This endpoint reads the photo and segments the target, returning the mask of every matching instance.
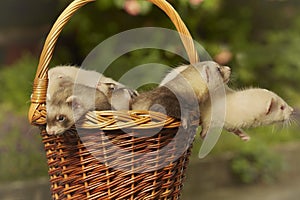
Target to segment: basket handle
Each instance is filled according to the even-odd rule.
[[[97,0],[74,0],[61,14],[58,18],[54,24],[47,37],[42,51],[40,57],[38,66],[33,85],[33,92],[31,96],[31,105],[29,109],[28,116],[29,122],[34,125],[42,125],[46,124],[46,98],[48,82],[48,67],[53,55],[54,49],[58,38],[63,28],[78,9],[87,4]],[[148,0],[157,6],[165,12],[171,20],[180,34],[180,37],[187,53],[190,63],[194,63],[198,62],[198,55],[194,45],[193,40],[187,28],[182,20],[174,8],[165,0]]]

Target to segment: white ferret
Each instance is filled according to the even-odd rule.
[[[187,118],[189,118],[190,112],[199,108],[199,104],[203,103],[208,97],[209,89],[214,89],[227,82],[230,76],[230,68],[226,66],[221,66],[212,61],[207,61],[203,62],[200,62],[193,65],[185,65],[178,67],[173,70],[164,78],[159,87],[147,92],[141,93],[140,95],[133,99],[132,110],[152,110],[160,112],[164,112],[169,116],[174,117],[181,120],[183,127],[186,127],[187,123]]]
[[[237,91],[232,90],[228,87],[226,91],[225,102],[225,114],[224,129],[237,135],[243,140],[246,141],[251,138],[242,129],[247,128],[255,127],[263,125],[268,125],[279,122],[284,122],[290,120],[290,117],[293,112],[293,108],[288,105],[283,99],[273,92],[265,89],[253,88]],[[210,101],[208,101],[201,106],[201,114],[202,130],[200,134],[203,139],[208,131],[211,120],[213,121],[215,119],[211,119],[211,105]],[[217,99],[216,104],[222,101],[220,97],[219,102]]]

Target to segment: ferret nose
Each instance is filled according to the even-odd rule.
[[[50,129],[49,129],[47,126],[46,131],[49,135],[54,135],[55,133],[55,131]]]
[[[229,71],[231,71],[231,68],[228,66],[224,66],[225,69]]]

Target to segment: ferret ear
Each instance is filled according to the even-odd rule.
[[[72,107],[76,109],[76,108],[80,108],[81,107],[81,103],[79,99],[74,95],[71,96],[66,99],[66,103],[70,104]]]
[[[270,114],[275,105],[275,101],[273,97],[268,101],[267,105],[266,114],[265,112],[266,115]]]
[[[205,65],[204,64],[202,71],[202,77],[206,83],[209,83],[209,66]]]

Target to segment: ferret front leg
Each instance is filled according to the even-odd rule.
[[[208,127],[202,125],[201,129],[202,127],[202,129],[200,133],[200,136],[203,140],[206,136],[208,131]]]

